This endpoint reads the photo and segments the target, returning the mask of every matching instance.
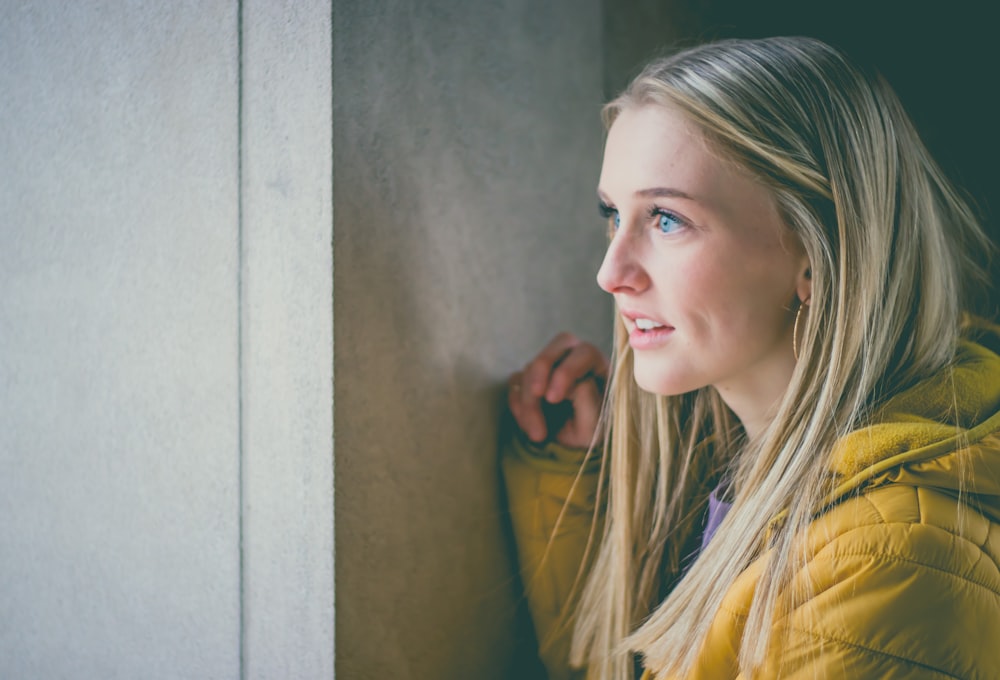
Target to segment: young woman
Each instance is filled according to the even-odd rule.
[[[598,194],[611,239],[597,282],[616,299],[616,341],[610,365],[593,346],[562,334],[509,380],[509,408],[520,431],[503,453],[503,467],[526,593],[549,677],[626,678],[986,678],[1000,678],[1000,338],[997,327],[964,313],[967,292],[985,281],[976,259],[991,247],[973,215],[930,157],[889,86],[819,41],[801,37],[711,43],[653,63],[603,111],[608,132]]]

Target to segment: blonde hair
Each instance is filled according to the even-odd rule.
[[[748,678],[765,657],[776,612],[803,600],[809,593],[785,593],[791,575],[806,559],[793,544],[833,485],[827,457],[837,439],[864,425],[887,398],[949,365],[955,354],[961,310],[971,278],[988,279],[970,255],[991,248],[974,215],[931,158],[891,89],[881,78],[857,68],[832,47],[807,37],[712,42],[651,63],[603,113],[608,128],[622,110],[652,105],[672,107],[695,125],[715,153],[748,171],[772,193],[788,228],[798,236],[810,260],[812,292],[808,313],[803,314],[798,363],[772,423],[757,438],[747,440],[737,420],[711,386],[681,396],[658,396],[640,391],[632,377],[632,354],[622,322],[616,322],[613,370],[605,407],[606,436],[602,483],[607,495],[604,531],[576,609],[571,661],[588,667],[588,678],[617,679],[633,677],[633,651],[656,673],[684,675],[691,670],[724,595],[753,560],[764,558],[739,652],[739,667]],[[724,465],[733,479],[733,507],[695,564],[681,577],[708,496]]]

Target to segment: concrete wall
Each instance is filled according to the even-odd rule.
[[[502,381],[557,331],[569,328],[597,341],[609,334],[611,308],[593,280],[604,248],[603,227],[595,209],[602,140],[599,110],[602,101],[600,7],[598,0],[468,2],[385,0],[334,4],[334,147],[336,376],[337,672],[344,678],[489,678],[530,677],[515,649],[530,642],[515,618],[519,597],[502,531],[495,447]]]
[[[7,678],[329,677],[332,672],[332,381],[329,7],[321,3],[199,2],[172,3],[62,2],[52,1],[0,5],[0,423],[0,675]]]
[[[597,0],[538,3],[525,0],[470,6],[457,0],[357,2],[76,3],[53,0],[0,6],[0,419],[0,676],[15,678],[331,677],[334,669],[332,419],[337,420],[337,668],[345,678],[530,677],[531,646],[504,528],[495,454],[502,381],[556,331],[569,328],[600,342],[610,326],[610,306],[593,283],[604,240],[593,204],[601,147],[601,8]],[[336,301],[332,304],[332,255],[336,255]],[[336,313],[337,361],[331,356]]]
[[[242,0],[241,7],[241,343],[243,606],[243,678],[329,679],[334,673],[333,490],[333,343],[331,53],[331,6],[322,0]]]

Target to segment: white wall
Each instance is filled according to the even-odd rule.
[[[0,423],[0,675],[6,678],[330,677],[332,671],[332,382],[329,5],[296,3],[295,10],[259,2],[51,2],[0,5]]]
[[[321,0],[243,0],[242,141],[242,277],[244,633],[244,672],[246,678],[331,678],[334,672],[333,485],[333,393],[331,37],[331,7]]]

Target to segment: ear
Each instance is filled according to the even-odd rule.
[[[812,291],[811,284],[811,268],[810,263],[806,260],[799,275],[796,290],[798,298],[801,303],[806,304],[811,298]]]

